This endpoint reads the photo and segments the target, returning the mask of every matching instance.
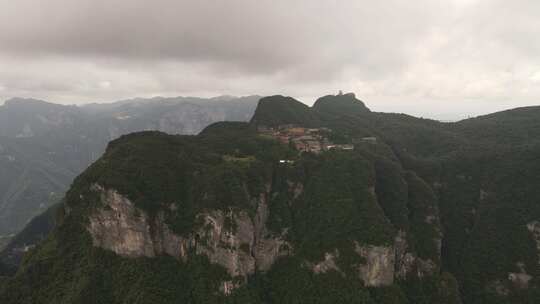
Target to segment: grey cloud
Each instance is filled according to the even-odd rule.
[[[390,1],[385,4],[373,4],[362,1],[247,1],[178,1],[162,0],[158,1],[124,0],[109,1],[97,0],[50,0],[45,2],[37,0],[18,0],[0,5],[0,41],[2,50],[22,55],[56,55],[131,58],[142,60],[178,60],[190,62],[206,62],[210,64],[228,64],[242,70],[271,73],[297,65],[327,64],[340,67],[346,64],[357,63],[364,64],[365,68],[376,67],[375,71],[381,69],[383,61],[402,61],[400,48],[405,44],[418,39],[430,16],[420,14],[403,1]],[[418,1],[417,8],[427,5],[431,1]]]
[[[467,111],[469,104],[480,101],[486,112],[503,104],[523,105],[536,102],[540,94],[540,40],[540,3],[536,0],[421,0],[415,1],[393,0],[382,1],[346,0],[341,1],[305,0],[274,1],[266,0],[203,0],[197,1],[149,0],[0,0],[0,99],[16,95],[54,100],[66,103],[120,99],[135,96],[169,95],[268,94],[280,93],[296,96],[309,103],[316,97],[340,89],[354,91],[376,109],[403,111],[428,115],[434,111]]]

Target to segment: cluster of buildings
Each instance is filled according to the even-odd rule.
[[[334,144],[328,139],[328,135],[333,131],[327,128],[306,128],[293,125],[281,125],[276,128],[272,128],[261,126],[258,127],[259,134],[273,138],[284,144],[292,144],[299,152],[307,152],[318,153],[332,149],[353,150],[354,146],[351,144]]]

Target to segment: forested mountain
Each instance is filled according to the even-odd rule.
[[[453,123],[443,123],[404,115],[372,112],[352,94],[322,97],[311,108],[287,96],[262,97],[250,123],[224,122],[210,125],[197,136],[177,136],[156,132],[143,132],[122,136],[109,144],[105,154],[76,179],[62,202],[54,230],[39,246],[29,251],[17,273],[0,281],[0,303],[400,303],[540,303],[540,144],[536,126],[540,118],[537,108],[517,109]]]
[[[16,234],[16,236],[11,239],[4,249],[0,251],[0,275],[11,275],[15,273],[20,264],[23,257],[26,252],[42,241],[47,238],[48,234],[52,231],[55,225],[56,216],[61,206],[61,203],[56,203],[50,207],[43,213],[35,217],[25,226],[23,230]]]
[[[0,241],[21,230],[31,218],[45,211],[49,206],[62,198],[72,180],[90,164],[102,155],[108,142],[124,134],[146,130],[157,130],[173,134],[196,134],[209,124],[219,121],[247,121],[251,118],[259,97],[253,96],[239,98],[225,96],[208,99],[183,97],[173,98],[134,99],[108,104],[93,104],[81,106],[64,106],[37,100],[16,98],[7,101],[0,109]]]

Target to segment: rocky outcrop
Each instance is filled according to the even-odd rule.
[[[523,272],[518,272],[520,273],[509,273],[508,277],[509,281],[513,283],[514,286],[520,289],[527,289],[529,284],[529,281],[531,281],[533,277],[532,276],[528,274]]]
[[[291,244],[284,240],[287,231],[284,231],[279,235],[272,234],[268,229],[266,225],[269,213],[267,195],[270,191],[270,185],[266,185],[266,193],[262,193],[259,198],[257,204],[257,211],[253,221],[254,227],[254,239],[253,239],[251,251],[255,259],[256,269],[260,271],[268,271],[270,268],[277,258],[291,254],[292,248]]]
[[[92,190],[100,193],[100,201],[105,204],[104,208],[93,214],[90,218],[89,224],[87,228],[91,235],[94,246],[111,250],[120,255],[125,256],[134,257],[145,256],[152,257],[156,255],[154,243],[150,230],[150,221],[146,214],[140,212],[135,207],[131,201],[124,197],[114,190],[105,190],[100,186],[94,185]]]
[[[363,281],[365,286],[375,287],[392,285],[394,277],[395,254],[394,247],[390,246],[383,246],[361,245],[357,242],[355,242],[355,252],[363,258],[364,262],[358,268],[358,275]],[[309,265],[313,272],[318,273],[325,273],[332,270],[344,274],[342,270],[338,268],[337,261],[341,255],[337,249],[333,251],[325,253],[322,261]]]
[[[420,259],[415,253],[410,250],[407,240],[407,233],[401,230],[397,234],[394,241],[395,253],[395,278],[402,280],[406,279],[408,275],[413,275],[419,278],[432,275],[437,274],[439,270],[438,264],[434,261],[430,259]],[[439,249],[439,255],[440,253],[440,238],[433,241],[435,241]]]
[[[411,272],[414,266],[415,258],[412,253],[408,252],[407,235],[405,231],[399,230],[395,238],[394,244],[395,248],[395,267],[396,277],[400,279],[406,278],[407,274]]]
[[[195,239],[196,244],[195,248],[196,254],[207,256],[211,262],[223,266],[233,278],[239,276],[244,277],[255,272],[255,266],[256,262],[252,252],[254,241],[254,228],[253,223],[249,217],[245,212],[240,212],[236,213],[230,209],[227,213],[220,210],[213,210],[206,214],[199,215],[203,220],[204,226],[196,232]],[[235,227],[227,227],[226,221],[234,222]]]
[[[261,195],[256,215],[253,220],[245,211],[230,209],[225,211],[221,210],[209,210],[198,215],[198,222],[202,223],[193,234],[185,236],[178,235],[171,231],[165,222],[162,212],[152,219],[136,206],[128,199],[113,189],[105,189],[98,185],[93,185],[93,190],[99,193],[103,207],[93,213],[90,217],[87,229],[91,234],[94,246],[110,250],[120,255],[130,257],[152,257],[165,254],[184,260],[188,259],[190,254],[205,255],[213,263],[223,266],[232,278],[241,277],[245,278],[256,271],[267,271],[277,258],[284,255],[288,255],[292,247],[280,237],[272,236],[268,232],[265,225],[268,213],[265,196]],[[235,285],[231,282],[223,284],[223,291],[228,294]]]
[[[527,224],[527,228],[532,235],[536,243],[537,252],[539,259],[538,259],[540,264],[540,222],[538,221],[533,221]]]
[[[527,273],[525,269],[525,264],[521,262],[517,262],[516,267],[520,270],[516,272],[508,272],[506,279],[502,279],[496,280],[487,284],[487,290],[492,293],[496,294],[500,296],[508,296],[511,292],[511,290],[528,289],[530,282],[533,278],[533,276]]]
[[[222,291],[227,294],[238,286],[238,278],[246,280],[249,275],[259,271],[263,272],[269,270],[278,257],[292,254],[292,246],[285,240],[286,230],[279,234],[270,232],[266,226],[269,212],[267,201],[268,191],[253,199],[257,207],[255,214],[250,216],[246,211],[231,208],[224,210],[207,210],[197,215],[198,226],[190,235],[179,235],[170,230],[165,221],[165,217],[162,211],[152,218],[135,206],[129,199],[112,189],[106,189],[98,185],[93,185],[92,190],[98,193],[103,206],[90,215],[88,228],[95,246],[110,250],[120,255],[130,257],[152,257],[165,254],[185,261],[193,254],[208,256],[210,262],[223,266],[231,276],[231,280],[223,282]],[[355,251],[364,261],[358,267],[358,275],[365,285],[372,287],[387,286],[393,284],[395,278],[404,279],[411,274],[420,277],[436,273],[438,267],[435,262],[418,258],[408,247],[406,231],[398,231],[393,246],[377,246],[354,242]],[[323,261],[309,265],[315,273],[323,273],[333,270],[343,273],[338,266],[339,250],[325,253]],[[517,281],[523,281],[519,275],[515,275]],[[301,189],[297,184],[291,189]]]
[[[331,270],[335,270],[339,272],[341,272],[340,271],[336,263],[336,259],[339,258],[339,252],[337,249],[333,252],[331,252],[325,253],[324,258],[323,260],[311,266],[313,272],[317,273],[325,273]]]
[[[404,280],[410,275],[420,278],[438,273],[438,264],[430,259],[425,260],[420,258],[414,253],[409,251],[408,244],[406,238],[407,234],[403,231],[399,231],[392,246],[376,246],[354,242],[355,252],[363,258],[363,263],[358,266],[358,276],[364,282],[365,286],[375,287],[388,286],[393,284],[395,279]],[[325,273],[332,270],[337,271],[343,274],[343,272],[338,266],[337,260],[340,258],[340,253],[337,249],[324,254],[324,259],[316,263],[307,263],[314,273]]]
[[[394,278],[395,252],[393,246],[362,246],[357,243],[355,245],[355,251],[365,259],[365,264],[359,266],[359,274],[365,285],[373,287],[392,285]]]
[[[420,278],[438,273],[439,266],[438,266],[436,262],[435,262],[430,259],[422,259],[417,257],[416,260],[416,276]]]

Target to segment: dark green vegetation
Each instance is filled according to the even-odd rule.
[[[536,108],[519,109],[449,124],[397,114],[372,113],[350,94],[320,98],[311,109],[291,98],[279,96],[263,98],[251,123],[218,123],[206,128],[199,136],[169,136],[153,131],[124,136],[110,143],[104,156],[76,179],[67,195],[56,228],[42,244],[27,254],[17,274],[3,281],[0,291],[0,303],[374,303],[540,303],[540,264],[534,227],[540,227],[540,152],[540,111]],[[163,212],[170,230],[186,237],[198,227],[197,214],[209,209],[246,211],[252,218],[256,215],[260,195],[268,197],[269,212],[267,225],[270,234],[283,236],[292,248],[293,254],[279,258],[267,272],[256,272],[227,297],[219,289],[221,281],[232,279],[223,267],[213,264],[203,255],[192,254],[186,262],[167,256],[152,258],[124,258],[94,246],[86,229],[88,214],[102,207],[90,187],[94,183],[118,190],[152,218]],[[331,128],[331,137],[346,143],[355,143],[354,151],[331,151],[316,155],[308,153],[300,155],[290,147],[256,134],[256,125],[277,126],[284,124]],[[355,242],[393,249],[398,256],[392,285],[367,288],[356,270],[369,261],[356,253]],[[319,262],[330,252],[339,252],[336,269],[316,274],[310,266]],[[407,267],[405,253],[418,261]],[[279,164],[280,159],[294,160],[294,164]],[[227,228],[234,232],[236,225],[232,221]],[[375,143],[363,137],[377,137]]]
[[[302,103],[301,103],[290,97],[280,96],[274,96],[270,97],[266,97],[261,99],[254,115],[252,119],[252,123],[257,124],[271,126],[275,126],[287,124],[295,124],[308,127],[317,126],[320,124],[320,119],[309,107]],[[273,115],[270,113],[281,113],[278,115]]]
[[[9,99],[0,109],[0,241],[21,230],[30,219],[43,212],[50,206],[59,201],[75,177],[102,155],[108,142],[124,134],[145,130],[158,130],[172,134],[196,134],[209,124],[219,121],[248,121],[252,115],[259,97],[252,96],[240,98],[224,97],[208,99],[178,97],[171,98],[134,99],[108,104],[93,104],[79,107],[58,105],[30,99]]]
[[[17,269],[26,250],[30,249],[37,244],[45,239],[50,231],[54,228],[56,216],[61,205],[60,203],[59,203],[52,206],[43,213],[37,216],[30,221],[21,232],[18,233],[0,253],[0,274],[13,274]]]
[[[349,93],[347,94],[341,94],[336,96],[332,95],[328,95],[320,98],[315,102],[313,107],[320,113],[324,113],[327,115],[334,115],[341,116],[345,113],[354,115],[366,113],[371,111],[363,103],[358,101],[353,93]]]

